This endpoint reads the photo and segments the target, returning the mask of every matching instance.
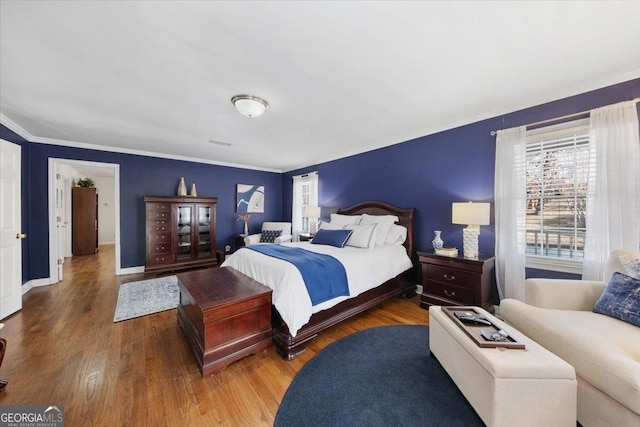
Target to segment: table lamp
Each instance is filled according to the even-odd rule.
[[[319,219],[321,216],[321,208],[318,206],[305,206],[303,212],[303,216],[310,219]],[[309,221],[310,233],[311,236],[315,235],[316,229],[316,221],[313,222],[313,227],[311,227],[311,221]]]
[[[480,225],[490,225],[490,203],[457,202],[452,204],[452,224],[465,224],[468,226],[463,229],[463,252],[465,258],[478,258],[478,237],[480,233]]]

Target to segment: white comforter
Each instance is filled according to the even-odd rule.
[[[300,247],[315,252],[334,256],[345,266],[351,296],[343,296],[312,306],[310,298],[299,270],[291,263],[247,249],[239,250],[226,259],[221,267],[231,267],[267,286],[273,290],[272,301],[293,336],[308,322],[312,314],[331,307],[345,300],[356,296],[385,282],[413,266],[402,245],[389,245],[373,249],[363,249],[348,246],[341,248],[325,245],[310,244],[306,241],[296,243],[287,243],[282,245]]]

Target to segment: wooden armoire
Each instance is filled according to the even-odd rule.
[[[211,198],[180,196],[145,196],[146,226],[146,253],[145,272],[162,272],[197,267],[213,267],[217,265],[216,254],[216,212],[217,198]]]
[[[72,187],[72,255],[86,255],[95,254],[98,249],[98,196],[96,188],[84,187]]]

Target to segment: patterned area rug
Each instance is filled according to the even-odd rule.
[[[116,310],[113,322],[117,322],[163,311],[177,307],[179,302],[179,291],[177,283],[176,275],[141,281],[125,283],[120,286]]]

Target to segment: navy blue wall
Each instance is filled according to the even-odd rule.
[[[381,149],[289,172],[283,175],[283,188],[284,216],[291,218],[292,176],[315,170],[319,171],[319,201],[324,219],[339,207],[346,207],[365,200],[383,200],[402,207],[413,207],[417,208],[416,225],[417,248],[430,249],[435,230],[442,230],[442,237],[446,246],[462,247],[462,226],[451,224],[451,203],[460,201],[493,202],[494,193],[495,139],[489,132],[583,111],[640,97],[640,78],[631,81],[463,126]],[[481,227],[478,250],[485,254],[494,254],[495,240],[494,218],[492,213],[491,225]],[[538,275],[539,271],[529,270],[528,276]],[[559,273],[557,277],[568,277]]]
[[[194,181],[200,197],[218,197],[217,216],[217,248],[222,249],[226,244],[230,244],[232,236],[242,231],[242,223],[236,221],[235,206],[236,184],[261,184],[265,186],[265,214],[254,214],[250,222],[250,231],[258,231],[263,221],[280,220],[282,215],[282,201],[281,174],[191,162],[157,158],[35,143],[27,143],[22,139],[23,151],[23,193],[28,200],[23,202],[23,221],[27,221],[30,245],[26,248],[24,258],[28,265],[23,274],[23,281],[40,278],[49,277],[48,220],[48,158],[57,158],[120,164],[120,206],[121,268],[143,266],[145,262],[145,217],[143,195],[175,195],[179,178],[184,177],[189,189]],[[0,125],[0,136],[10,141],[14,133]]]

